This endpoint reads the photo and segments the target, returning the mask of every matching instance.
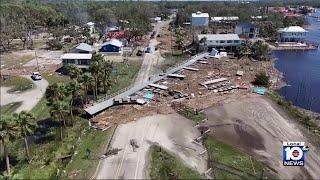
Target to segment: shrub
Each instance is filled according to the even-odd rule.
[[[268,87],[270,86],[269,77],[268,75],[265,74],[267,73],[261,72],[258,74],[256,74],[255,79],[253,83],[254,85]]]

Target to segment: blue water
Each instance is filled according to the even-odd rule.
[[[292,101],[294,105],[310,110],[315,111],[320,113],[320,49],[317,50],[307,51],[274,51],[272,56],[277,59],[275,63],[275,67],[284,74],[284,80],[287,82],[288,86],[282,88],[277,91],[287,100]],[[320,22],[317,22],[315,19],[307,17],[310,25],[307,29],[309,32],[307,40],[318,43],[320,44]],[[316,14],[319,16],[320,14],[320,10],[319,8]]]

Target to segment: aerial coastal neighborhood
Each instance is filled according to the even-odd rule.
[[[46,1],[2,0],[0,8],[1,36],[0,51],[1,64],[0,143],[0,179],[320,179],[320,98],[318,90],[320,86],[320,3],[316,0],[305,0],[190,1]]]

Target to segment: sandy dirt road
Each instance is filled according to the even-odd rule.
[[[204,150],[203,146],[193,143],[192,140],[200,135],[199,131],[194,127],[195,123],[177,114],[172,114],[168,115],[160,115],[148,116],[126,124],[119,125],[111,142],[111,147],[123,149],[118,154],[106,158],[101,161],[96,174],[96,179],[144,179],[148,178],[148,152],[151,145],[155,144],[159,145],[168,151],[174,154],[182,160],[187,165],[202,174],[207,170],[206,153],[202,156],[198,154]],[[139,146],[135,153],[130,144],[130,139],[136,139]]]
[[[1,87],[1,101],[0,106],[1,106],[15,102],[22,102],[21,106],[17,108],[15,112],[17,113],[23,111],[30,111],[41,99],[45,93],[48,83],[45,79],[43,79],[39,81],[33,81],[30,76],[21,76],[28,79],[29,79],[34,82],[34,83],[36,87],[30,90],[25,91],[20,93],[10,93],[6,92],[11,88],[9,87]]]
[[[319,149],[313,146],[300,128],[301,128],[298,124],[284,113],[280,107],[267,98],[258,97],[244,99],[217,107],[208,108],[204,111],[208,116],[208,120],[205,125],[211,129],[211,135],[224,142],[240,149],[245,152],[250,154],[265,163],[279,174],[281,179],[320,179],[320,156]],[[283,141],[303,141],[310,147],[310,151],[306,155],[304,167],[290,167],[282,165],[282,145]]]
[[[153,74],[159,63],[160,63],[164,60],[159,51],[158,49],[157,51],[156,51],[152,53],[145,53],[142,65],[136,79],[135,83],[136,85],[146,83],[144,82],[148,81],[150,76],[152,76],[152,72]],[[168,26],[171,21],[172,20],[168,20],[166,21],[162,21],[156,24],[154,28],[155,33],[156,31],[155,38],[149,40],[149,47],[156,47],[159,43],[156,38],[157,36],[160,32],[162,27]]]

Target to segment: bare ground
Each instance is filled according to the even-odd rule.
[[[1,99],[0,104],[1,106],[15,102],[22,102],[22,105],[18,108],[17,108],[15,112],[28,111],[29,111],[40,101],[43,96],[48,85],[48,82],[44,79],[43,79],[39,81],[33,81],[36,86],[35,88],[19,93],[10,93],[6,92],[11,88],[9,87],[1,87]],[[29,79],[32,81],[32,80],[30,76],[22,76]]]
[[[208,121],[204,124],[211,129],[211,135],[220,140],[226,143],[236,147],[243,151],[252,155],[265,163],[279,174],[282,179],[320,179],[320,160],[318,147],[313,146],[310,141],[303,133],[300,126],[284,113],[281,108],[266,98],[256,97],[252,97],[235,101],[221,106],[209,108],[204,111],[208,117]],[[282,145],[283,141],[303,141],[310,147],[310,151],[307,154],[304,167],[287,167],[282,165]]]
[[[122,149],[119,153],[110,157],[106,158],[100,162],[96,176],[97,179],[144,179],[148,178],[147,168],[148,166],[148,152],[152,144],[156,144],[179,157],[186,165],[202,174],[207,170],[206,154],[202,155],[198,155],[205,150],[203,146],[193,143],[192,140],[200,135],[199,131],[194,127],[195,123],[175,113],[173,114],[148,116],[132,122],[118,126],[111,143],[111,148],[118,148]],[[133,151],[130,141],[131,139],[135,139],[140,147]]]

